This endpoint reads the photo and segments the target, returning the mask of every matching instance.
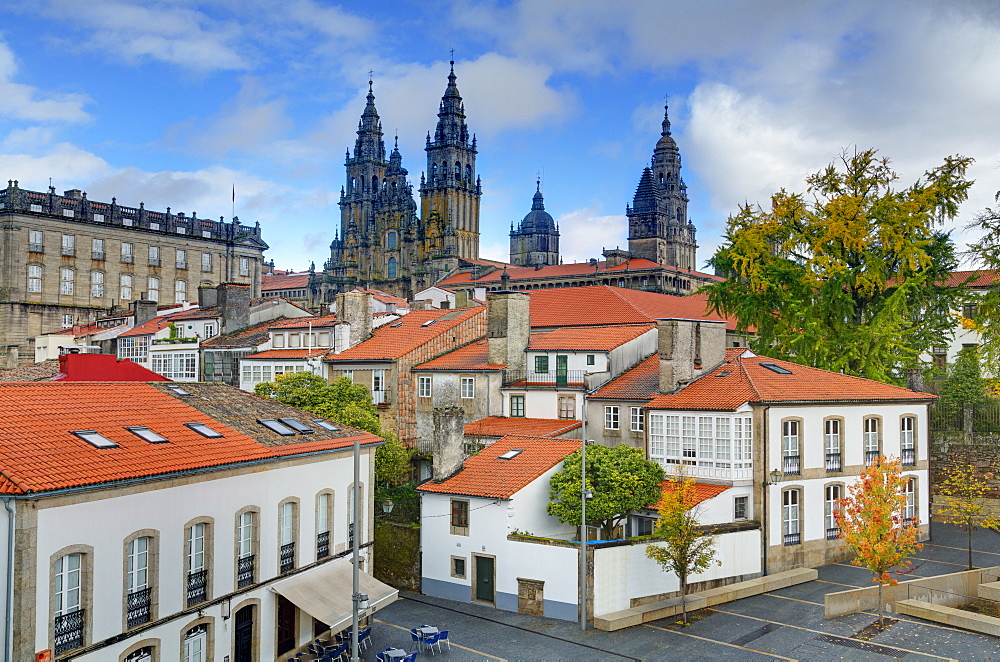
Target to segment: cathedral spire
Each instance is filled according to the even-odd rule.
[[[373,92],[373,81],[370,77],[366,106],[359,121],[354,154],[354,158],[366,158],[380,160],[385,160],[385,149],[381,122],[375,104],[375,96]]]
[[[447,86],[439,106],[438,121],[434,137],[436,143],[457,143],[465,146],[469,139],[468,129],[465,120],[464,105],[456,83],[457,77],[454,70],[454,60],[451,60]]]
[[[664,112],[664,118],[662,124],[662,129],[661,136],[670,136],[671,134],[669,117],[668,112],[668,104],[665,99]]]

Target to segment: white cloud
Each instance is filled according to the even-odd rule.
[[[594,208],[584,208],[570,211],[560,215],[556,219],[560,234],[560,253],[564,263],[583,262],[592,258],[603,259],[599,253],[604,248],[627,247],[627,218],[623,215],[599,215]]]
[[[0,100],[0,117],[6,117],[10,119],[49,123],[53,122],[68,123],[81,122],[90,117],[82,108],[90,101],[85,95],[44,93],[34,87],[14,82],[17,71],[17,63],[14,53],[6,43],[0,42]]]
[[[68,185],[62,188],[78,188],[80,182],[90,181],[111,171],[109,164],[99,157],[68,143],[47,145],[43,154],[33,154],[12,152],[0,154],[0,160],[9,174],[2,179],[17,178],[20,182],[21,187],[37,190],[46,190],[50,177],[57,188],[63,183]]]

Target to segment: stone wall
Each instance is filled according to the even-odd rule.
[[[1000,499],[1000,436],[972,435],[968,438],[961,432],[954,432],[932,432],[930,440],[930,476],[932,497],[939,495],[939,486],[951,467],[972,465],[979,476],[985,479],[989,488],[988,497]]]
[[[421,592],[420,528],[376,519],[374,538],[374,567],[373,574],[375,578],[397,589]]]

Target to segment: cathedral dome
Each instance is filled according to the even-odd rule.
[[[549,213],[545,211],[543,199],[540,189],[536,189],[536,192],[533,197],[532,209],[523,219],[518,230],[523,233],[536,232],[548,232],[555,231],[556,227],[553,217]]]

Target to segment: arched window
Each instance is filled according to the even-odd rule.
[[[910,477],[906,482],[904,488],[904,493],[906,498],[903,513],[904,522],[911,524],[916,524],[917,520],[916,493],[916,479]]]
[[[797,488],[793,488],[784,491],[782,495],[782,525],[783,541],[784,545],[796,545],[801,543],[800,528],[800,490]]]
[[[916,420],[914,416],[905,416],[901,418],[900,444],[901,448],[901,462],[903,466],[914,466],[916,463],[915,448],[916,436],[915,438]]]
[[[395,250],[397,247],[397,233],[393,231],[389,231],[386,236],[386,250]]]
[[[349,186],[349,191],[347,192],[351,193],[355,191],[357,187],[357,182],[356,178],[351,178]]]
[[[378,180],[377,176],[372,176],[371,181],[371,190],[373,193],[378,191]]]
[[[438,167],[436,163],[431,165],[431,176],[432,182],[436,183],[437,181],[437,173]]]
[[[454,174],[457,180],[461,177],[461,165],[460,163],[456,161],[454,165]]]
[[[390,257],[388,261],[387,270],[387,277],[390,279],[395,279],[397,276],[397,262],[394,257]]]
[[[472,180],[472,170],[471,165],[466,165],[466,178],[470,183]]]
[[[800,421],[795,419],[791,419],[782,421],[782,466],[783,474],[788,475],[797,475],[801,473],[800,458]]]
[[[841,484],[830,484],[825,487],[824,494],[825,498],[824,503],[824,513],[825,519],[826,539],[831,540],[839,538],[840,531],[836,519],[836,512],[838,508],[837,501],[843,497],[843,490]]]

